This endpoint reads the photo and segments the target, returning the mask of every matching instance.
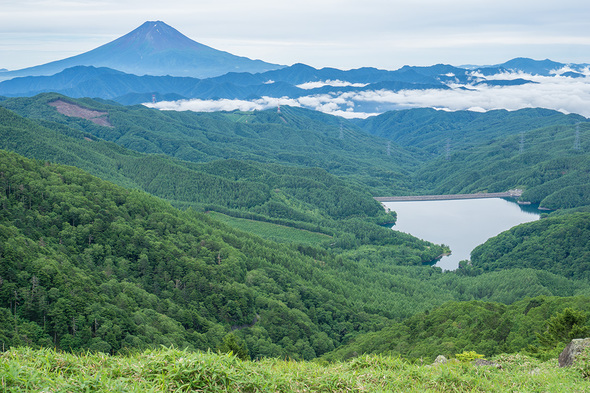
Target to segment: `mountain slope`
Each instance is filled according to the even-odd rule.
[[[300,244],[305,232],[321,237],[322,247],[341,253],[364,254],[363,247],[372,246],[371,258],[385,258],[390,264],[419,265],[432,261],[444,252],[443,248],[391,230],[378,224],[394,222],[395,217],[388,213],[363,189],[317,168],[303,168],[299,166],[262,163],[234,159],[216,160],[205,163],[192,163],[158,154],[140,154],[52,121],[34,121],[22,118],[10,111],[0,108],[0,147],[12,150],[32,158],[78,166],[93,174],[127,187],[137,188],[166,199],[178,207],[191,207],[199,211],[216,211],[236,217],[231,222],[242,221],[235,226],[264,228],[259,233],[266,238],[276,239],[274,232],[278,225],[286,226],[294,236],[281,240],[289,243]],[[46,106],[29,105],[39,115]],[[258,221],[248,226],[249,219]],[[79,125],[89,121],[78,119]],[[320,118],[330,116],[318,114]]]
[[[61,97],[53,93],[31,98],[17,98],[0,101],[0,106],[13,110],[22,116],[58,122],[142,153],[166,154],[185,161],[206,162],[221,159],[251,160],[264,163],[276,163],[307,167],[319,167],[335,175],[344,177],[366,188],[368,179],[372,188],[388,188],[395,184],[402,188],[407,175],[406,167],[411,167],[417,163],[412,154],[391,144],[388,156],[386,140],[368,135],[342,119],[317,112],[294,107],[282,107],[280,115],[274,111],[198,113],[192,112],[161,111],[139,106],[125,107],[89,100],[77,100],[62,98],[89,108],[106,112],[113,127],[100,127],[89,122],[59,114],[49,103]]]
[[[535,269],[550,272],[572,278],[585,279],[590,279],[590,244],[588,240],[590,236],[590,213],[577,213],[573,214],[552,216],[526,225],[521,225],[504,232],[490,239],[473,250],[471,257],[472,266],[483,271],[493,271],[521,267]]]
[[[283,67],[275,64],[266,63],[260,60],[253,60],[217,50],[192,40],[165,23],[160,21],[148,21],[129,33],[115,40],[88,52],[75,56],[46,64],[15,71],[1,73],[0,78],[5,79],[21,76],[52,75],[68,68],[80,65],[111,68],[128,73],[139,75],[161,75],[190,76],[200,78],[220,75],[230,72],[262,72]]]
[[[502,110],[479,113],[466,111],[446,112],[429,109],[417,109],[391,112],[358,123],[380,137],[367,135],[351,123],[329,115],[299,108],[283,107],[281,114],[271,111],[206,113],[158,111],[142,107],[123,107],[90,100],[67,100],[107,113],[113,127],[98,126],[87,121],[61,115],[48,104],[61,96],[48,94],[32,98],[17,98],[0,101],[0,105],[13,110],[24,116],[60,123],[140,152],[166,154],[185,161],[204,162],[220,159],[235,159],[309,167],[319,167],[360,187],[374,196],[459,193],[488,191],[499,192],[515,188],[525,188],[524,199],[551,209],[589,206],[587,141],[583,134],[588,126],[584,117],[543,109],[525,109],[511,112]],[[580,149],[573,149],[576,129],[580,131]],[[448,160],[444,149],[449,145]]]
[[[551,276],[539,280],[510,272],[500,277],[495,273],[467,279],[426,267],[403,267],[392,265],[390,260],[363,258],[355,259],[312,248],[276,244],[228,227],[203,214],[174,209],[165,202],[142,192],[124,189],[94,177],[76,168],[27,159],[14,153],[0,151],[0,278],[0,337],[7,346],[27,345],[56,347],[66,350],[92,350],[112,353],[171,345],[192,349],[215,348],[230,331],[239,336],[253,357],[285,357],[311,359],[333,349],[358,333],[374,331],[403,318],[450,300],[482,293],[487,297],[501,296],[506,287],[523,291],[523,296],[541,293],[574,293],[584,288],[582,283]]]
[[[391,91],[425,89],[449,89],[432,77],[400,77],[394,72],[375,70],[365,71],[361,70],[345,71],[330,69],[317,70],[306,66],[310,71],[298,77],[297,69],[304,66],[295,65],[279,72],[254,74],[246,73],[231,73],[220,77],[203,79],[188,77],[156,76],[150,75],[139,76],[118,71],[111,68],[87,66],[75,66],[49,76],[34,76],[20,77],[0,82],[0,95],[9,96],[32,96],[40,93],[55,92],[76,98],[85,97],[96,97],[106,99],[113,99],[127,105],[144,103],[152,100],[152,93],[161,101],[162,96],[173,94],[179,99],[186,98],[209,99],[251,99],[265,96],[280,98],[284,97],[295,98],[309,95],[379,90],[386,89]],[[322,86],[310,89],[304,89],[295,85],[300,81],[323,81],[336,79],[340,77],[353,80],[369,80],[370,82],[347,86]]]
[[[345,71],[333,68],[318,69],[302,64],[257,73],[238,71],[203,79],[195,78],[192,72],[190,77],[180,77],[164,76],[155,71],[150,75],[140,76],[115,70],[125,68],[114,64],[115,57],[106,56],[108,62],[98,61],[87,62],[106,66],[73,66],[50,75],[17,77],[0,83],[0,95],[11,96],[30,96],[45,92],[56,92],[72,97],[95,97],[115,100],[126,105],[138,104],[152,101],[152,94],[160,100],[200,99],[205,100],[234,99],[251,101],[258,98],[267,97],[296,99],[310,96],[309,100],[301,100],[302,106],[307,101],[313,109],[314,96],[336,96],[348,93],[362,97],[365,92],[443,89],[448,90],[457,84],[475,87],[483,85],[503,87],[536,83],[530,80],[496,75],[501,73],[528,72],[535,74],[551,75],[555,67],[566,65],[549,61],[539,62],[529,59],[513,59],[504,66],[470,69],[441,64],[425,67],[405,66],[398,70],[390,71],[366,67]],[[122,39],[112,50],[125,58],[138,57],[128,62],[135,64],[148,58],[147,54],[137,55],[138,45],[133,38]],[[352,99],[355,103],[350,109],[361,112],[382,112],[388,109],[396,109],[395,105],[376,104],[364,99]],[[173,50],[173,44],[169,43],[170,39],[160,41],[146,38],[148,48],[156,47],[150,56],[160,56],[160,50],[167,45]],[[176,55],[172,53],[165,57],[166,61],[176,62]],[[569,72],[562,76],[583,77],[580,72]],[[187,40],[183,35],[178,46],[181,52],[186,50],[182,44]],[[568,65],[571,69],[581,71],[585,66],[581,65]],[[175,65],[167,65],[165,70],[173,70]],[[171,75],[185,75],[181,73],[166,72]],[[1,73],[0,80],[5,76],[12,73]],[[150,38],[150,33],[146,31],[145,36]],[[495,77],[490,79],[479,74]]]
[[[484,299],[510,303],[528,296],[549,295],[569,296],[588,292],[588,282],[530,269],[512,269],[472,276],[419,266],[401,266],[397,263],[419,264],[442,249],[383,228],[381,232],[366,224],[372,216],[349,217],[358,203],[370,199],[351,186],[321,171],[290,160],[291,165],[245,163],[236,159],[193,164],[158,156],[129,152],[98,139],[92,133],[132,132],[142,138],[126,140],[168,150],[170,140],[161,139],[166,122],[183,131],[187,137],[205,132],[212,144],[221,148],[236,138],[244,143],[281,130],[280,137],[314,138],[311,143],[328,143],[326,137],[338,130],[339,119],[320,113],[287,108],[282,118],[273,112],[250,113],[178,114],[171,116],[143,108],[126,108],[90,100],[68,100],[95,110],[106,111],[115,127],[96,125],[83,119],[64,117],[47,103],[67,97],[45,95],[31,99],[8,100],[3,103],[27,113],[34,121],[0,109],[2,141],[9,148],[23,150],[43,161],[28,160],[11,153],[0,153],[0,271],[1,283],[0,336],[9,345],[23,344],[113,352],[171,344],[191,348],[215,348],[233,327],[253,356],[287,356],[308,359],[331,350],[362,332],[374,331],[450,300]],[[161,183],[163,192],[192,194],[224,191],[242,185],[273,199],[319,219],[311,222],[317,230],[332,214],[347,232],[340,240],[354,240],[356,227],[360,247],[352,253],[336,249],[278,244],[226,227],[205,214],[176,211],[166,203],[137,191],[129,191],[99,180],[77,169],[50,164],[42,154],[49,151],[56,160],[65,154],[104,172],[115,167],[119,180],[132,173],[135,184]],[[366,176],[378,167],[366,158],[372,151],[366,139],[347,128],[343,136],[352,138],[356,155],[341,156],[352,163],[367,165]],[[347,189],[361,198],[341,205],[341,213],[327,211]],[[198,176],[216,178],[219,182],[188,189]],[[294,211],[282,211],[273,204],[266,206],[267,212],[293,218]],[[243,194],[215,197],[242,200]],[[273,159],[292,159],[285,151]],[[338,168],[343,174],[356,168]],[[276,123],[285,125],[289,128],[273,128]],[[273,139],[261,139],[267,147]],[[481,348],[495,345],[489,340]],[[194,127],[185,127],[187,118]]]
[[[487,357],[502,353],[510,353],[534,350],[540,346],[538,336],[546,333],[546,322],[553,316],[561,312],[568,307],[586,313],[590,310],[588,296],[565,297],[553,297],[541,296],[521,300],[508,306],[503,304],[477,301],[461,302],[450,302],[424,313],[417,314],[399,323],[395,323],[381,331],[358,336],[349,343],[324,356],[326,360],[342,360],[367,353],[388,355],[414,359],[426,359],[428,363],[441,354],[448,358],[464,351],[474,351]],[[565,340],[550,350],[557,350],[552,354],[556,357],[570,340]],[[590,327],[587,323],[583,331],[589,331]]]
[[[392,111],[366,119],[353,121],[368,133],[389,139],[404,147],[425,149],[430,152],[441,154],[444,150],[447,140],[451,145],[453,151],[488,143],[498,138],[517,134],[546,126],[560,124],[573,124],[587,120],[583,116],[572,114],[567,115],[553,110],[538,108],[522,109],[514,111],[500,110],[494,110],[485,112],[463,111],[449,112],[426,108],[408,110]]]
[[[466,149],[451,150],[447,157],[442,153],[415,172],[415,176],[429,192],[434,194],[451,193],[496,192],[516,188],[524,189],[521,199],[534,203],[540,203],[541,207],[549,209],[568,209],[573,208],[587,210],[590,205],[589,173],[590,165],[590,150],[586,138],[580,137],[580,147],[576,148],[576,130],[586,131],[589,123],[572,124],[572,118],[555,125],[529,130],[520,134],[500,136]]]
[[[113,352],[157,346],[161,344],[198,349],[214,348],[230,330],[245,330],[240,334],[248,339],[251,356],[290,356],[309,359],[331,349],[348,334],[365,329],[372,330],[404,310],[414,300],[402,294],[393,302],[384,289],[395,277],[379,270],[391,268],[384,264],[377,268],[320,250],[281,245],[230,228],[203,214],[175,209],[162,200],[138,191],[127,190],[92,176],[76,168],[30,160],[16,154],[0,150],[0,278],[0,337],[6,345],[30,344],[76,350],[89,349]],[[371,290],[363,282],[368,279],[374,283]],[[15,301],[14,316],[7,306]],[[372,304],[377,299],[389,306]]]

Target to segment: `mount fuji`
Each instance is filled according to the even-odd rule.
[[[35,76],[52,75],[74,66],[83,66],[106,67],[137,75],[156,75],[187,76],[199,78],[205,78],[217,76],[232,72],[243,72],[256,73],[283,68],[283,66],[233,55],[227,52],[221,51],[199,43],[187,37],[172,27],[161,21],[148,21],[129,33],[115,40],[90,51],[75,56],[41,65],[18,70],[0,73],[0,79],[4,80],[20,76]]]

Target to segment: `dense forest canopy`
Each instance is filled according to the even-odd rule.
[[[553,351],[546,326],[569,306],[580,323],[578,333],[587,328],[587,297],[590,293],[587,269],[590,194],[586,119],[547,110],[495,111],[485,114],[423,110],[402,111],[355,123],[316,112],[286,107],[280,111],[200,113],[161,112],[139,106],[127,107],[104,101],[70,98],[50,93],[32,98],[0,99],[0,218],[0,340],[6,345],[56,346],[65,350],[90,350],[114,353],[163,345],[194,349],[244,350],[249,356],[340,359],[366,352],[391,353],[413,358],[473,349],[488,353],[527,351],[541,357]],[[541,221],[516,227],[483,244],[456,272],[445,272],[427,265],[448,249],[388,229],[396,213],[386,213],[371,196],[505,191],[512,188],[524,188],[523,199],[557,210]],[[107,114],[106,126],[59,113],[50,103],[58,100]]]
[[[158,111],[139,106],[126,107],[110,102],[86,99],[76,100],[52,93],[29,98],[13,98],[0,101],[0,105],[62,134],[78,130],[88,137],[103,139],[142,153],[162,154],[188,162],[202,163],[225,159],[247,160],[251,163],[271,163],[302,167],[318,167],[347,181],[347,187],[359,186],[362,191],[377,196],[505,191],[516,188],[525,188],[524,199],[551,209],[578,208],[590,204],[586,190],[590,142],[586,135],[588,129],[587,118],[539,108],[514,111],[499,110],[482,113],[465,111],[447,112],[430,109],[416,109],[390,112],[362,121],[349,121],[321,113],[299,108],[284,107],[280,114],[275,111],[198,113],[190,112]],[[90,109],[107,113],[112,127],[101,126],[80,118],[63,115],[47,103],[62,100]],[[157,192],[166,185],[157,177],[149,192]],[[131,167],[128,171],[135,174],[138,167]],[[176,195],[165,195],[170,200]]]
[[[482,271],[494,271],[517,267],[531,268],[554,273],[573,278],[590,279],[590,255],[588,247],[590,236],[590,213],[576,213],[551,217],[525,225],[515,227],[495,237],[473,250],[471,257],[471,266]]]
[[[383,324],[387,319],[379,310],[363,310],[363,304],[347,299],[351,292],[362,292],[359,284],[338,282],[335,272],[345,261],[313,249],[300,251],[289,246],[280,246],[230,229],[202,214],[189,210],[181,212],[163,201],[138,191],[129,191],[100,180],[75,168],[28,160],[12,153],[2,152],[0,158],[2,218],[1,247],[2,269],[0,273],[3,310],[3,337],[7,344],[59,345],[63,349],[87,348],[114,351],[164,344],[199,349],[214,347],[231,329],[251,326],[249,338],[260,350],[250,350],[253,355],[286,355],[312,357],[334,347],[345,333]]]
[[[340,256],[317,247],[281,245],[230,228],[201,213],[177,210],[164,201],[139,191],[130,191],[98,179],[76,168],[29,160],[13,153],[2,152],[0,156],[1,192],[0,257],[2,261],[0,294],[3,307],[2,338],[6,344],[56,345],[63,349],[91,349],[117,352],[126,349],[150,347],[159,344],[174,345],[196,349],[215,348],[234,328],[253,356],[287,356],[309,359],[335,348],[359,333],[373,331],[449,300],[488,299],[510,303],[525,296],[582,294],[588,291],[587,281],[526,270],[502,271],[471,276],[424,267],[395,266],[416,252],[405,244],[390,248],[389,259],[377,258],[369,252]]]

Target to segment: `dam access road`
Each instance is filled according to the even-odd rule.
[[[389,202],[412,201],[424,201],[447,200],[469,199],[492,198],[519,198],[522,194],[522,190],[517,189],[515,190],[510,190],[506,192],[494,193],[457,194],[443,195],[432,195],[410,196],[375,197],[373,198],[379,202]]]

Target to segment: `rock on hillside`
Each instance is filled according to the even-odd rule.
[[[580,355],[586,347],[590,346],[590,338],[583,339],[575,339],[570,342],[562,352],[559,356],[558,361],[560,367],[565,367],[573,365],[576,357]]]

